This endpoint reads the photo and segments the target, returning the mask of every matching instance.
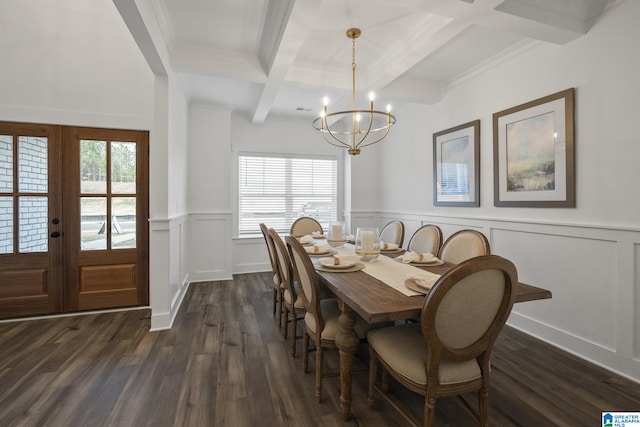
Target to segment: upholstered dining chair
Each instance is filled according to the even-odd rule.
[[[292,325],[291,330],[291,356],[295,358],[296,354],[297,321],[302,319],[302,317],[298,318],[299,314],[301,317],[305,312],[303,300],[296,289],[292,264],[286,245],[277,232],[272,228],[267,231],[272,240],[275,247],[276,256],[278,263],[280,277],[284,286],[282,314],[284,321],[284,337],[287,338],[289,322]]]
[[[491,254],[489,240],[480,232],[475,230],[465,229],[458,231],[445,240],[440,249],[438,257],[444,261],[456,264],[471,258],[478,256]]]
[[[313,232],[318,231],[322,234],[323,230],[321,225],[316,219],[309,217],[300,217],[295,220],[290,229],[290,234],[294,236],[298,237],[306,235],[311,235]]]
[[[266,244],[270,262],[273,273],[273,315],[277,317],[278,325],[281,325],[282,304],[284,291],[284,285],[280,277],[278,263],[276,256],[275,247],[272,239],[268,232],[268,228],[264,223],[260,223],[260,228]]]
[[[410,239],[406,250],[420,253],[431,253],[436,257],[443,241],[443,235],[441,229],[436,225],[428,224],[422,226],[416,230]]]
[[[396,402],[388,394],[388,373],[410,390],[425,396],[424,417],[424,426],[433,426],[436,400],[440,397],[460,395],[477,391],[479,412],[476,416],[482,426],[488,426],[488,397],[491,350],[511,311],[515,298],[518,279],[516,268],[509,260],[493,255],[472,258],[461,263],[446,273],[436,282],[427,295],[422,310],[420,323],[373,330],[368,333],[370,352],[369,403],[373,403],[375,392],[381,391],[384,398],[409,421],[413,423]],[[378,362],[383,366],[382,390],[376,386],[376,378]],[[463,398],[465,406],[470,407]]]
[[[382,229],[380,233],[380,240],[389,243],[393,243],[397,244],[401,248],[404,240],[404,234],[405,230],[404,223],[398,220],[394,220],[385,225]]]
[[[286,241],[291,253],[295,274],[298,279],[300,293],[302,296],[306,313],[304,318],[305,332],[303,340],[303,371],[308,372],[309,339],[314,340],[316,355],[316,365],[315,369],[316,379],[316,389],[315,394],[316,398],[319,402],[322,397],[323,361],[323,348],[336,348],[335,339],[338,328],[338,319],[341,312],[334,298],[320,299],[319,280],[310,257],[295,237],[287,236]],[[364,320],[357,316],[355,330],[359,338],[364,341],[369,326]]]

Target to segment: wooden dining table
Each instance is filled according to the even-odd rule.
[[[420,318],[425,295],[408,296],[362,271],[348,272],[334,272],[317,270],[320,280],[335,296],[341,311],[339,319],[339,329],[336,336],[336,345],[339,349],[341,386],[340,407],[343,420],[349,420],[351,415],[352,387],[352,378],[354,357],[359,345],[360,340],[354,329],[357,314],[370,324]],[[518,283],[517,293],[515,303],[552,298],[552,294],[549,290],[523,283]],[[442,275],[455,265],[450,263],[437,266],[422,266],[418,267],[433,273]]]

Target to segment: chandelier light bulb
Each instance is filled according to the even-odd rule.
[[[389,104],[387,104],[386,109],[387,112],[389,113],[391,110],[391,105]]]
[[[328,106],[329,102],[329,99],[326,95],[323,99],[323,104],[324,106]]]
[[[375,97],[375,96],[374,92],[370,92],[369,95],[369,99],[370,101],[374,101]]]
[[[356,114],[356,121],[359,122],[361,121],[361,116],[360,114]]]

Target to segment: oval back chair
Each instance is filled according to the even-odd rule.
[[[427,294],[422,310],[420,324],[411,324],[369,331],[370,357],[369,402],[373,402],[374,394],[378,389],[375,384],[378,361],[384,367],[383,375],[390,374],[408,389],[425,396],[424,415],[424,426],[433,426],[436,400],[440,397],[460,395],[475,391],[478,397],[479,419],[481,426],[488,426],[488,394],[490,370],[490,357],[494,344],[510,313],[516,296],[518,279],[516,268],[509,260],[493,255],[487,255],[466,260],[442,275]],[[395,408],[400,408],[385,394]],[[387,382],[383,381],[383,393]]]
[[[321,224],[315,219],[311,217],[300,217],[295,220],[290,229],[290,234],[294,236],[299,237],[306,235],[310,235],[314,232],[319,231],[322,235],[323,231]]]
[[[419,253],[430,253],[436,256],[442,244],[443,239],[442,230],[437,226],[432,224],[428,224],[420,227],[411,237],[408,244],[407,250]]]
[[[403,222],[398,220],[394,220],[385,225],[382,229],[380,233],[380,240],[387,243],[392,243],[396,244],[401,248],[404,240],[404,236],[405,228]]]
[[[465,229],[452,234],[442,245],[439,252],[438,257],[444,261],[456,264],[471,258],[478,256],[491,254],[490,247],[488,239],[480,232],[475,230]]]
[[[284,286],[280,277],[278,263],[276,256],[274,244],[272,239],[268,232],[268,229],[264,223],[260,223],[260,228],[266,244],[271,267],[274,274],[273,277],[273,314],[278,320],[278,324],[281,325],[282,302],[282,298],[284,291]]]

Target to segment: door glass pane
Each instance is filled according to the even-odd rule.
[[[112,248],[136,248],[136,198],[132,197],[112,197],[112,239],[111,244]]]
[[[127,194],[136,194],[136,144],[124,142],[111,142],[111,189],[112,193]]]
[[[0,192],[13,192],[13,149],[12,136],[8,135],[0,135]]]
[[[80,157],[81,193],[86,194],[102,194],[106,193],[106,179],[107,169],[106,148],[107,144],[106,141],[80,140]]]
[[[81,250],[97,250],[106,249],[107,235],[107,206],[105,197],[81,197]]]
[[[13,253],[13,201],[12,197],[0,197],[0,254],[4,254]]]
[[[18,139],[18,187],[20,192],[45,193],[48,191],[48,152],[47,143],[48,141],[46,137],[32,137],[20,136]]]
[[[19,209],[18,229],[19,243],[19,253],[48,252],[48,199],[46,196],[42,197],[19,197],[18,205]]]

